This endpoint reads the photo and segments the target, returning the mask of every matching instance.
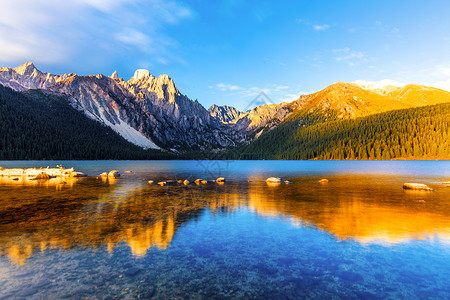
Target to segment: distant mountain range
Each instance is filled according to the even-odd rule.
[[[144,149],[154,149],[183,156],[183,153],[233,153],[234,157],[241,157],[235,152],[250,147],[264,147],[261,142],[271,136],[273,144],[284,144],[290,136],[275,136],[274,129],[292,126],[293,120],[297,129],[323,123],[358,119],[387,112],[405,109],[411,109],[450,102],[450,92],[438,89],[414,84],[404,85],[391,81],[384,81],[376,83],[357,81],[353,83],[338,82],[310,95],[302,95],[297,100],[287,103],[261,105],[247,112],[242,112],[230,106],[212,106],[207,110],[199,103],[190,99],[178,90],[173,80],[167,74],[155,77],[146,70],[139,70],[127,81],[120,79],[116,71],[110,76],[99,75],[79,76],[73,73],[61,75],[55,75],[39,71],[31,62],[15,68],[0,68],[0,84],[23,94],[30,90],[40,90],[39,95],[48,99],[59,99],[89,119],[110,128],[127,141]],[[299,134],[296,130],[282,133],[288,135]],[[307,157],[312,158],[321,156],[317,153]],[[273,158],[284,158],[283,154]],[[85,122],[78,117],[77,122]],[[260,158],[273,157],[269,155]]]

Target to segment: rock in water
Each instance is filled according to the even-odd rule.
[[[322,183],[328,183],[328,179],[321,179],[317,182]]]
[[[50,179],[50,177],[47,173],[43,172],[39,173],[36,177],[36,179]]]
[[[190,182],[188,180],[184,180],[183,183],[184,185],[188,185]]]
[[[217,178],[216,182],[219,182],[217,183],[221,182],[225,182],[225,179],[222,177],[218,178]]]
[[[430,187],[424,184],[414,183],[404,183],[403,188],[404,189],[414,190],[425,191],[434,191]]]
[[[120,175],[119,171],[115,170],[113,170],[108,173],[108,177],[112,177],[116,178],[120,177]]]
[[[266,179],[266,182],[271,183],[280,183],[282,182],[281,178],[277,177],[270,177]]]

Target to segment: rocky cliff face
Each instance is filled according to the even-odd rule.
[[[225,124],[236,124],[237,121],[241,118],[247,114],[241,112],[235,108],[227,105],[222,106],[218,106],[214,104],[208,110],[209,114],[214,118]]]
[[[162,148],[180,151],[195,149],[216,149],[235,146],[245,139],[245,135],[238,132],[212,117],[202,105],[179,92],[171,78],[165,74],[156,78],[146,70],[137,70],[132,78],[128,82],[118,78],[117,71],[110,78],[102,75],[92,76],[79,76],[75,74],[55,75],[41,72],[35,68],[33,64],[29,63],[13,69],[7,68],[0,69],[0,83],[19,91],[30,89],[44,89],[50,92],[67,95],[71,105],[82,111],[88,116],[111,127],[129,141],[146,148]]]

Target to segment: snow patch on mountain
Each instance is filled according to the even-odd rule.
[[[128,141],[138,146],[140,146],[144,148],[145,149],[151,148],[152,149],[161,149],[161,148],[157,146],[154,142],[132,127],[122,120],[118,120],[121,122],[118,124],[108,124],[109,128],[110,127],[118,133],[124,138]]]
[[[387,87],[403,87],[405,84],[392,80],[388,79],[384,79],[384,80],[377,81],[373,81],[357,80],[353,82],[351,82],[365,89],[384,89]]]

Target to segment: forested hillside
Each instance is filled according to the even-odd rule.
[[[239,159],[390,159],[404,157],[414,157],[435,156],[446,157],[450,156],[450,103],[392,111],[360,118],[343,120],[333,117],[332,112],[328,113],[328,119],[324,120],[323,113],[311,113],[304,110],[298,112],[276,128],[261,135],[259,139],[230,153],[228,158]]]
[[[88,118],[82,113],[69,106],[65,99],[58,96],[45,94],[37,90],[30,90],[26,92],[17,92],[0,85],[0,160],[8,160],[47,159],[52,160],[69,159],[163,159],[172,158],[170,154],[155,150],[145,150],[128,142],[110,128]]]

